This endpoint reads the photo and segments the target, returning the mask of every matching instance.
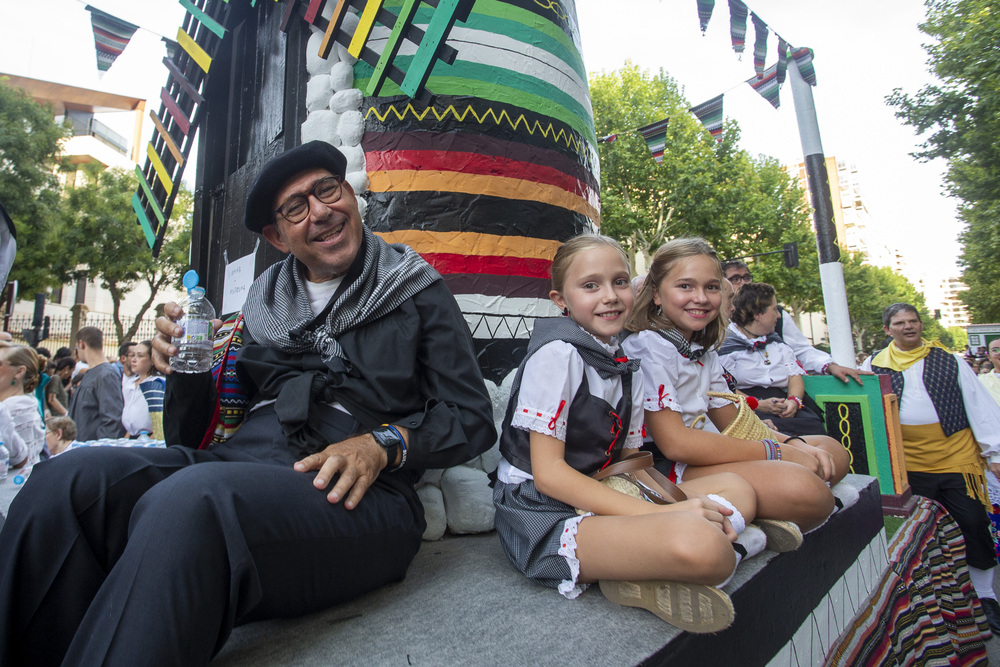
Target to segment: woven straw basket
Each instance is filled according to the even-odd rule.
[[[725,399],[737,404],[737,415],[729,425],[722,431],[723,435],[746,440],[761,440],[772,437],[771,430],[764,424],[747,403],[745,397],[734,393],[707,391],[708,397]]]

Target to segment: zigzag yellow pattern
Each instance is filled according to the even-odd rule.
[[[479,124],[484,124],[488,118],[492,117],[496,125],[500,125],[504,118],[514,131],[523,123],[529,134],[534,135],[537,129],[542,136],[556,143],[562,142],[568,147],[579,153],[584,153],[584,145],[574,133],[561,129],[556,130],[551,122],[545,127],[537,120],[532,122],[525,118],[524,114],[520,114],[516,121],[512,120],[506,109],[502,110],[499,117],[491,107],[481,115],[470,105],[461,113],[450,103],[447,108],[440,112],[432,106],[427,107],[420,113],[408,102],[404,111],[400,113],[394,104],[390,104],[383,115],[374,107],[370,107],[365,115],[366,120],[372,113],[383,123],[389,115],[393,114],[402,122],[411,111],[417,120],[422,122],[428,112],[432,112],[438,122],[452,114],[458,122],[464,122],[467,115],[471,113]]]

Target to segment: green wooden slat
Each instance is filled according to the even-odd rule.
[[[455,15],[461,0],[439,0],[438,5],[426,30],[424,38],[421,42],[400,88],[411,97],[416,97],[426,80],[430,69],[433,65],[439,47],[445,38],[455,19]]]
[[[373,77],[369,82],[365,94],[367,96],[375,96],[385,78],[387,68],[396,55],[402,43],[405,28],[411,23],[420,0],[405,0],[396,19],[388,40],[374,69]]]
[[[166,219],[160,207],[149,186],[141,169],[137,165],[135,170],[141,187],[149,203],[161,226],[166,224]]]
[[[189,0],[179,0],[180,4],[205,27],[220,38],[224,38],[226,30],[217,22],[196,6]]]
[[[133,208],[139,220],[140,225],[144,233],[148,245],[151,249],[155,243],[156,238],[138,195],[138,192],[133,194],[132,203]]]

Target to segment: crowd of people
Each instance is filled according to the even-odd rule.
[[[126,342],[119,347],[117,358],[112,362],[103,354],[103,333],[95,327],[84,327],[77,333],[75,350],[65,347],[58,348],[53,356],[46,347],[33,348],[0,339],[0,436],[9,453],[9,465],[13,468],[29,467],[61,453],[78,441],[147,437],[163,440],[162,410],[165,379],[152,365],[152,341]]]
[[[63,453],[38,466],[11,506],[0,543],[0,662],[12,665],[208,664],[237,624],[322,610],[403,577],[420,544],[426,522],[415,486],[425,470],[453,467],[480,455],[498,441],[493,412],[465,319],[440,275],[405,244],[388,244],[364,225],[342,153],[324,142],[309,142],[266,162],[248,193],[243,224],[287,256],[253,281],[240,315],[219,330],[214,373],[177,374],[168,369],[183,310],[167,303],[152,342],[123,346],[115,363],[104,359],[99,331],[82,329],[75,346],[87,372],[68,400],[69,420],[54,416],[42,445]],[[493,489],[498,538],[511,564],[531,579],[572,599],[593,583],[613,602],[643,608],[691,632],[715,632],[733,623],[733,605],[721,588],[741,561],[765,549],[793,551],[836,510],[858,498],[846,477],[849,453],[828,434],[804,390],[803,373],[823,373],[861,384],[863,373],[887,374],[900,394],[906,453],[923,451],[921,490],[954,510],[967,540],[982,538],[974,504],[949,505],[957,494],[977,496],[987,463],[1000,469],[1000,405],[987,417],[968,418],[981,397],[921,333],[905,303],[885,309],[885,330],[894,341],[858,371],[813,347],[782,312],[773,287],[754,283],[746,263],[723,263],[704,239],[673,239],[656,252],[647,276],[633,286],[625,253],[611,238],[589,234],[562,243],[553,260],[551,298],[563,316],[535,321],[526,355],[517,370],[499,437],[500,460]],[[20,405],[38,383],[27,364],[5,347],[0,350],[0,386]],[[161,425],[168,448],[63,448],[74,438],[119,437]],[[1000,632],[1000,611],[984,575],[992,569],[979,550],[970,570],[995,632]],[[923,372],[925,360],[942,378],[929,383]],[[8,430],[20,428],[11,405]]]

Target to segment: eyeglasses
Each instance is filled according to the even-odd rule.
[[[337,202],[342,196],[342,179],[336,176],[331,176],[322,179],[315,183],[311,190],[306,193],[293,195],[284,201],[275,211],[275,215],[280,215],[293,224],[301,222],[308,217],[310,210],[309,196],[312,195],[322,203],[331,204]]]
[[[729,282],[733,284],[752,283],[752,278],[751,274],[747,273],[748,274],[735,274],[729,277],[728,278]]]

